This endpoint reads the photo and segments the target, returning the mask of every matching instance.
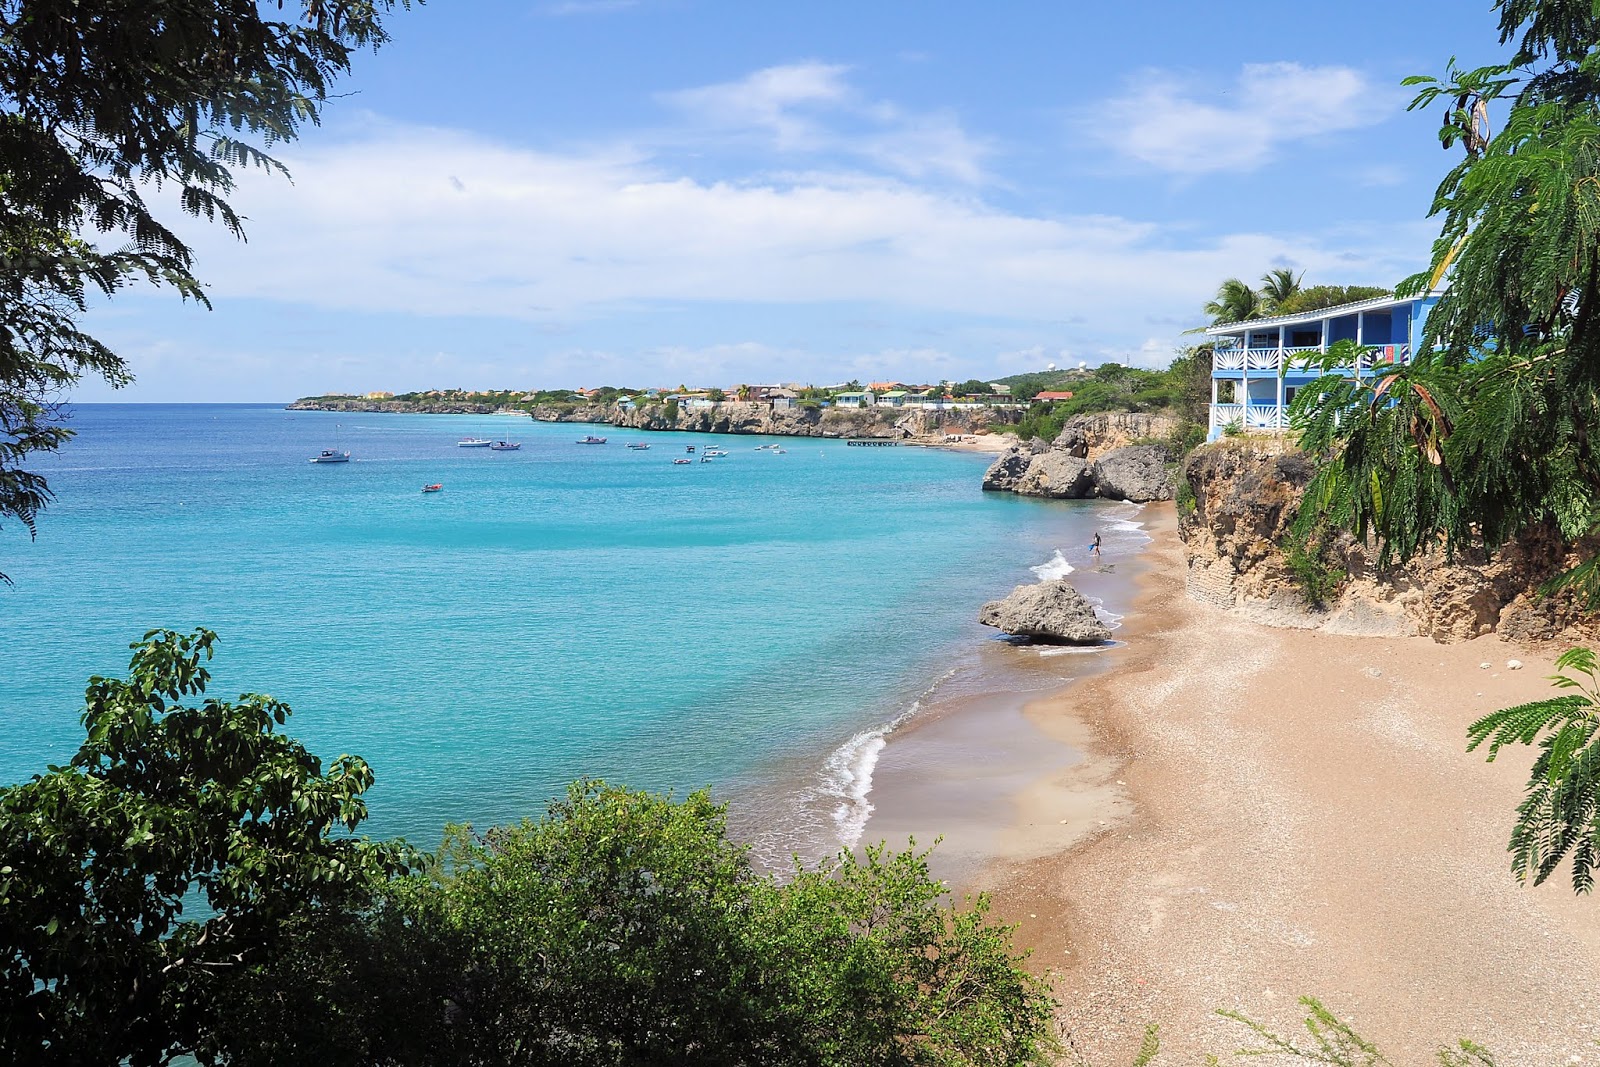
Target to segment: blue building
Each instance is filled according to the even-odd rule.
[[[1247,432],[1278,431],[1288,428],[1287,408],[1299,388],[1315,380],[1322,372],[1307,364],[1337,341],[1350,340],[1375,349],[1359,366],[1342,368],[1345,374],[1369,377],[1377,366],[1407,361],[1420,341],[1427,314],[1439,297],[1436,293],[1423,297],[1382,297],[1297,314],[1213,326],[1203,331],[1215,340],[1209,439],[1216,439],[1228,425],[1236,423]]]

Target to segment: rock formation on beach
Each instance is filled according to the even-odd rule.
[[[985,603],[978,618],[981,624],[998,628],[1008,634],[1047,641],[1077,644],[1095,644],[1110,640],[1111,632],[1098,616],[1092,604],[1065,579],[1052,579],[1029,585],[1019,585],[1005,599]]]
[[[1321,565],[1327,568],[1336,590],[1321,606],[1311,606],[1282,546],[1315,468],[1312,458],[1279,442],[1222,441],[1196,449],[1186,461],[1183,476],[1194,496],[1179,507],[1179,531],[1186,547],[1188,595],[1271,625],[1378,636],[1427,636],[1442,642],[1466,640],[1490,632],[1527,643],[1576,636],[1592,625],[1570,590],[1540,596],[1539,587],[1569,565],[1567,548],[1553,529],[1536,529],[1491,556],[1476,546],[1465,546],[1449,561],[1440,549],[1400,567],[1378,569],[1373,549],[1345,533],[1328,544]]]
[[[1173,499],[1176,481],[1165,448],[1155,444],[1136,444],[1132,441],[1169,435],[1174,428],[1173,420],[1163,416],[1134,413],[1103,413],[1075,417],[1068,421],[1054,441],[1019,443],[1002,454],[984,474],[983,489],[1058,499],[1100,498],[1138,502]]]

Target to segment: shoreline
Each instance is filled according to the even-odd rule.
[[[1533,752],[1506,750],[1493,765],[1465,751],[1465,725],[1492,709],[1549,695],[1554,650],[1528,652],[1491,636],[1452,646],[1421,638],[1363,638],[1265,628],[1188,599],[1172,505],[1145,512],[1152,534],[1132,609],[1104,671],[1027,705],[1026,715],[1043,733],[1083,754],[1080,761],[1035,780],[1017,794],[1010,821],[994,828],[997,855],[969,886],[987,891],[1039,970],[1052,973],[1062,1006],[1058,1022],[1071,1047],[1096,1063],[1131,1058],[1149,1022],[1162,1026],[1163,1056],[1180,1060],[1245,1045],[1249,1032],[1214,1012],[1233,1008],[1286,1034],[1300,1029],[1298,996],[1313,995],[1396,1062],[1424,1059],[1461,1036],[1480,1042],[1503,1062],[1568,1062],[1600,1036],[1593,994],[1600,977],[1600,913],[1558,877],[1538,889],[1517,886],[1504,847]],[[1514,656],[1527,665],[1515,673],[1503,667]]]
[[[922,850],[938,842],[929,859],[933,872],[959,892],[973,885],[987,868],[1000,861],[1013,863],[1042,856],[1041,843],[1005,830],[1014,821],[1017,801],[1039,782],[1080,765],[1085,760],[1080,736],[1044,730],[1031,711],[1038,702],[1065,698],[1115,669],[1116,657],[1126,649],[1127,623],[1153,539],[1147,530],[1148,506],[1105,500],[1098,526],[1106,532],[1107,555],[1116,562],[1072,566],[1058,545],[1052,557],[1029,567],[1036,577],[1058,577],[1057,567],[1072,567],[1068,576],[1111,622],[1115,641],[1100,647],[1013,645],[993,635],[976,650],[982,664],[974,673],[980,684],[967,683],[957,694],[934,695],[919,712],[890,731],[872,773],[871,810],[858,844],[887,840],[892,847],[904,848],[909,837]]]

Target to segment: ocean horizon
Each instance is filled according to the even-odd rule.
[[[12,639],[0,655],[0,782],[16,782],[72,756],[87,677],[125,672],[129,643],[153,627],[213,629],[220,635],[211,696],[267,691],[296,709],[286,729],[326,761],[345,751],[366,757],[377,775],[366,832],[432,846],[449,821],[490,825],[538,815],[569,780],[588,776],[678,794],[708,786],[773,857],[795,851],[812,858],[855,844],[868,820],[872,771],[890,729],[932,701],[996,686],[997,641],[975,621],[979,605],[1020,583],[1088,568],[1087,544],[1100,529],[1111,552],[1143,541],[1126,504],[1039,501],[980,491],[986,456],[925,448],[853,449],[835,440],[605,430],[607,446],[576,444],[589,427],[502,416],[296,413],[274,404],[75,405],[76,440],[36,464],[57,494],[32,543],[18,528],[0,530]],[[1114,602],[1122,593],[1115,573],[1080,574],[1086,591]],[[515,453],[456,447],[466,436],[521,440]],[[714,463],[672,464],[690,445],[729,451]],[[322,447],[351,451],[351,464],[307,463]],[[1059,656],[1055,678],[1070,679],[1075,657]],[[755,448],[779,439],[785,455]]]

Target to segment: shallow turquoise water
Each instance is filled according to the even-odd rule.
[[[126,668],[126,644],[150,627],[210,627],[221,635],[213,692],[268,691],[297,709],[290,728],[325,758],[347,750],[367,757],[378,775],[368,831],[432,844],[446,821],[498,822],[538,813],[566,781],[583,774],[678,792],[705,785],[781,817],[793,846],[824,847],[841,829],[837,800],[853,788],[836,754],[852,738],[902,713],[937,680],[959,671],[988,633],[973,621],[979,603],[1021,581],[1058,549],[1073,560],[1107,519],[1106,505],[1045,503],[980,492],[984,457],[913,448],[863,449],[828,441],[785,439],[785,456],[753,449],[769,439],[607,431],[606,447],[574,444],[589,428],[496,417],[291,413],[272,406],[105,406],[77,409],[78,439],[43,468],[59,496],[31,545],[17,529],[0,530],[0,566],[17,584],[0,595],[9,625],[0,653],[0,781],[17,781],[74,751],[85,678]],[[711,464],[672,465],[687,444],[723,446],[732,454]],[[520,453],[455,448],[466,435],[522,439]],[[350,465],[314,466],[306,458],[333,443],[355,454]],[[626,440],[648,440],[650,451],[625,450]]]

